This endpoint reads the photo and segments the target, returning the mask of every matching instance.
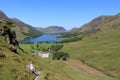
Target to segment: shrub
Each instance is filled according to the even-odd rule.
[[[54,52],[52,56],[53,60],[58,60],[62,59],[63,60],[67,60],[69,58],[69,54],[68,53],[60,52],[55,52],[55,54]]]
[[[57,52],[62,49],[63,45],[52,45],[51,47],[50,45],[50,50],[53,51]]]

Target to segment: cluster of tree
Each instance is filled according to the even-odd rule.
[[[64,39],[61,40],[63,41],[58,42],[60,43],[64,43],[73,42],[77,41],[82,40],[83,36],[83,33],[81,32],[70,32],[61,34],[62,36],[59,37]]]
[[[41,44],[36,44],[36,46],[31,45],[32,50],[38,50],[46,52],[50,51],[48,52],[57,52],[62,49],[63,45],[57,45],[59,44],[55,45],[51,45],[50,47],[44,46],[39,45]]]
[[[47,52],[51,52],[52,54],[52,55],[53,60],[58,60],[62,59],[63,60],[67,60],[69,58],[69,54],[64,52],[59,51],[63,48],[63,44],[54,44],[50,46],[42,46],[39,44],[35,44],[37,45],[31,45],[32,51],[30,52],[34,53],[34,52],[39,50],[40,51]]]
[[[51,45],[49,49],[49,50],[53,52],[52,56],[53,60],[58,60],[62,59],[63,60],[67,60],[69,58],[69,54],[64,52],[59,51],[63,48],[63,44],[59,45],[58,44],[56,45]]]
[[[31,38],[28,37],[27,39],[27,37],[23,40],[19,41],[19,43],[24,44],[34,44],[34,42],[29,42],[25,41]],[[61,43],[58,41],[39,41],[38,44],[41,43]]]
[[[64,33],[60,34],[63,35],[59,37],[61,38],[68,38],[78,36],[84,34],[81,32],[66,32],[68,33]]]
[[[41,46],[40,44],[36,44],[36,45],[31,44],[31,50],[32,48],[31,52],[34,53],[34,51],[39,51],[48,52],[49,51],[49,47],[47,46]]]
[[[75,36],[77,37],[73,37],[65,39],[64,39],[58,43],[64,43],[73,42],[77,41],[82,40],[83,37],[81,37],[83,36],[79,37]]]
[[[53,60],[58,60],[62,59],[63,60],[67,60],[69,58],[69,54],[64,52],[55,52],[55,54],[54,52],[52,56]]]
[[[59,45],[58,44],[56,45],[51,45],[50,47],[50,51],[57,52],[63,48],[63,44]]]
[[[49,47],[41,46],[39,44],[35,45],[37,46],[37,50],[44,51],[44,52],[48,52],[49,51]]]

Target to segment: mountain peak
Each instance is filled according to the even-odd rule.
[[[4,20],[9,19],[6,15],[5,13],[0,10],[0,19]]]
[[[49,26],[46,28],[35,28],[38,30],[44,33],[58,33],[65,32],[67,30],[60,26]]]
[[[61,26],[50,26],[46,28],[56,29],[59,30],[66,31],[65,28],[64,28]]]
[[[120,13],[119,13],[115,15],[103,15],[96,18],[95,18],[89,22],[80,27],[78,30],[74,29],[75,30],[72,29],[71,31],[81,31],[79,32],[91,31],[96,30],[100,28],[112,27],[119,27],[119,23],[120,25],[119,21],[120,17]],[[113,25],[114,25],[115,26],[113,26]]]
[[[14,21],[20,22],[22,21],[16,18],[10,18]]]

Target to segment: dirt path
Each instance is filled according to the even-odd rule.
[[[33,80],[39,80],[39,76],[35,77],[35,79]]]
[[[38,72],[39,76],[37,76],[33,79],[36,80],[40,80],[41,76],[41,74],[39,70]]]
[[[109,80],[103,77],[107,76],[105,74],[101,72],[96,70],[96,69],[90,67],[84,64],[78,60],[69,60],[67,61],[66,62],[67,66],[68,65],[80,74],[83,74],[87,76],[91,76],[97,78],[99,78],[101,80]]]

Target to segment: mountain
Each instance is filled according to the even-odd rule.
[[[57,26],[50,26],[46,28],[40,28],[36,27],[36,29],[44,33],[61,33],[66,31],[63,27]]]
[[[34,28],[30,25],[27,24],[16,18],[11,18],[7,17],[5,13],[1,11],[0,12],[0,19],[5,20],[9,20],[14,23],[16,27],[15,27],[11,30],[15,30],[17,35],[17,39],[20,40],[27,38],[35,37],[41,35],[42,33]]]
[[[9,37],[0,33],[0,80],[34,80],[35,76],[28,68],[29,62],[32,61],[33,63],[33,65],[38,72],[40,72],[40,76],[38,80],[120,80],[120,55],[120,40],[119,35],[120,37],[120,32],[118,28],[117,30],[117,31],[113,29],[114,30],[107,31],[109,30],[104,30],[104,32],[101,31],[100,33],[96,34],[90,38],[88,38],[78,42],[66,43],[62,45],[65,45],[63,49],[60,51],[64,51],[69,53],[71,58],[67,61],[57,60],[52,60],[52,56],[51,56],[47,59],[43,59],[36,55],[38,54],[34,53],[36,54],[32,54],[30,53],[32,50],[33,53],[34,49],[37,49],[35,44],[20,44],[23,46],[19,46],[22,48],[18,48],[17,47],[17,52],[15,52],[11,49],[14,48],[16,49],[15,45],[16,47],[15,43],[9,44],[5,39],[6,37],[10,38]],[[46,49],[48,45],[51,46],[51,44],[41,44],[41,42],[38,46],[40,45],[40,48]],[[119,27],[114,24],[115,25],[111,27],[117,28]],[[9,34],[8,32],[6,33],[6,28],[4,31],[5,34]],[[14,21],[16,21],[20,22],[18,19]],[[8,31],[12,31],[8,29],[7,27],[7,31]],[[11,34],[9,35],[13,37],[13,35]],[[28,52],[26,51],[29,50],[30,52]],[[42,47],[46,46],[45,47],[45,48]],[[24,49],[26,48],[27,50]],[[1,24],[0,26],[1,28]],[[97,35],[97,39],[96,37]]]
[[[10,19],[3,13],[5,12],[0,11],[0,19],[4,19],[2,20],[6,19]]]
[[[120,66],[119,68],[120,64],[117,63],[120,63],[120,30],[120,13],[113,16],[101,16],[96,18],[77,29],[78,28],[73,28],[75,29],[71,30],[71,33],[76,32],[76,33],[83,32],[84,36],[81,41],[80,38],[78,41],[70,43],[66,43],[66,44],[63,50],[70,53],[73,59],[74,58],[76,60],[81,61],[94,68],[98,70],[103,72],[104,73],[109,76],[114,77],[118,80],[120,80]],[[72,62],[73,64],[76,62]],[[76,65],[78,65],[77,62]]]
[[[16,27],[12,29],[15,30],[19,36],[23,35],[27,37],[25,38],[29,37],[27,38],[36,37],[42,34],[43,33],[37,30],[33,27],[32,26],[25,23],[16,18],[11,18],[12,22],[16,25]]]
[[[94,19],[88,23],[83,25],[84,26],[82,26],[77,30],[75,31],[81,31],[82,32],[89,31],[93,31],[98,29],[107,28],[120,28],[120,20],[119,22],[120,18],[120,13],[114,16],[100,16]],[[73,31],[75,30],[70,30]]]
[[[79,28],[74,28],[69,31],[71,32],[78,32],[79,30]]]

